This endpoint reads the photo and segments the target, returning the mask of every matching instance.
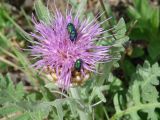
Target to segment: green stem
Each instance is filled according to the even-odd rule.
[[[71,93],[71,97],[75,99],[81,101],[79,102],[83,103],[83,99],[80,97],[80,93],[78,88],[70,88]],[[83,111],[79,109],[77,109],[78,115],[79,113],[80,120],[91,120],[91,115],[88,113],[84,111],[86,110]]]
[[[119,112],[113,115],[110,120],[115,120],[120,117],[127,114],[137,111],[141,109],[147,109],[151,108],[160,107],[160,103],[150,103],[146,104],[141,104],[137,106],[135,106],[128,108],[125,110]]]

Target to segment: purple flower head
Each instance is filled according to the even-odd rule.
[[[110,46],[98,46],[97,47],[96,42],[100,36],[104,34],[104,29],[100,27],[101,23],[96,23],[96,19],[95,19],[91,21],[88,19],[83,19],[81,22],[79,19],[79,13],[73,17],[71,11],[67,12],[65,16],[63,16],[61,12],[58,10],[55,11],[54,17],[50,23],[51,24],[47,24],[42,21],[37,22],[34,17],[35,31],[35,33],[32,33],[32,36],[37,39],[37,42],[31,47],[31,51],[32,55],[39,59],[38,60],[33,66],[37,69],[44,69],[48,68],[50,72],[52,72],[56,74],[56,82],[60,88],[68,89],[71,86],[74,80],[73,81],[74,74],[78,74],[80,75],[80,79],[90,72],[96,72],[96,64],[100,62],[108,62],[110,59],[110,55],[108,54]],[[67,29],[67,25],[71,22],[73,24],[77,33],[76,39],[73,42],[70,37],[70,34]],[[77,60],[81,60],[82,62],[80,71],[76,71],[75,66],[75,64]]]

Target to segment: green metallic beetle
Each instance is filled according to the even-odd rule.
[[[77,32],[75,27],[72,23],[68,23],[67,28],[68,32],[70,36],[70,39],[72,42],[76,40],[77,36]]]
[[[75,71],[76,69],[79,73],[82,67],[83,61],[81,59],[77,59],[74,65]]]

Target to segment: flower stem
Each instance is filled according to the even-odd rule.
[[[70,88],[72,98],[73,98],[80,101],[82,103],[83,103],[83,99],[80,97],[80,93],[78,88]],[[83,111],[79,109],[77,109],[78,115],[79,113],[80,120],[91,120],[91,115],[84,110]]]

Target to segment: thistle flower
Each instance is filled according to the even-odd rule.
[[[33,66],[37,69],[41,69],[43,70],[47,68],[48,72],[50,72],[51,73],[53,78],[58,85],[58,86],[62,88],[67,89],[72,85],[75,83],[78,84],[78,83],[82,83],[83,79],[88,79],[89,73],[92,72],[97,72],[96,69],[96,64],[102,62],[108,62],[110,59],[109,50],[110,46],[98,46],[96,45],[96,41],[100,39],[98,38],[105,33],[104,29],[100,27],[102,23],[97,23],[95,19],[91,21],[88,19],[83,19],[83,21],[82,22],[79,18],[79,13],[78,11],[74,18],[74,16],[72,16],[72,11],[70,11],[66,12],[66,16],[65,14],[64,17],[60,11],[56,9],[56,11],[53,18],[50,22],[50,24],[47,24],[42,21],[37,22],[34,17],[35,31],[36,32],[31,34],[31,35],[38,40],[37,41],[31,48],[31,52],[33,56],[34,56],[39,59],[38,60]],[[74,25],[77,35],[75,40],[73,42],[70,38],[70,35],[67,29],[67,26],[70,22]],[[75,68],[75,64],[77,60],[81,60],[81,67],[79,71],[78,72]]]

